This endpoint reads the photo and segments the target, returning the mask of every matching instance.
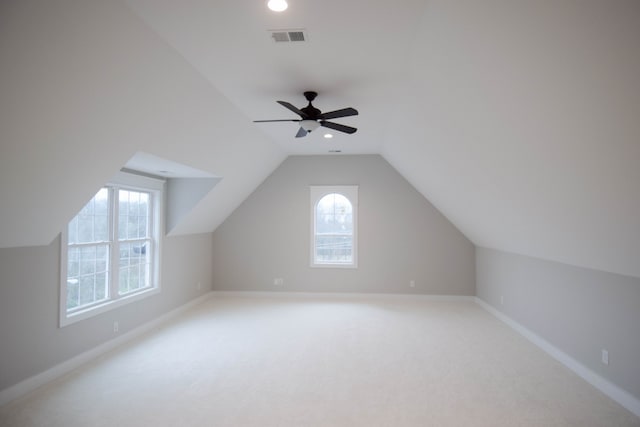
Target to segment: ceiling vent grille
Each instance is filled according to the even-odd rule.
[[[302,30],[270,30],[271,36],[274,42],[278,43],[297,42],[303,42],[307,41],[307,37],[306,33]]]

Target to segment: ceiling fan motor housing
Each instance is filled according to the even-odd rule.
[[[306,114],[308,119],[313,120],[318,120],[321,113],[321,111],[313,106],[312,102],[317,96],[317,92],[311,91],[307,91],[303,93],[305,97],[309,102],[308,106],[307,106],[299,110]]]
[[[312,120],[316,120],[318,119],[321,112],[320,110],[314,107],[313,107],[310,102],[307,107],[301,108],[300,111],[301,111],[307,115],[308,119]]]

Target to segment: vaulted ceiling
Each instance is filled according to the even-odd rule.
[[[634,0],[500,1],[399,0],[391,2],[289,0],[289,10],[278,14],[268,10],[264,0],[220,1],[213,0],[39,1],[13,1],[0,5],[0,71],[1,205],[0,247],[46,244],[104,180],[140,150],[223,178],[171,233],[212,232],[288,154],[324,154],[339,149],[345,154],[379,153],[477,245],[640,278],[640,3]],[[329,141],[319,131],[297,140],[295,122],[256,124],[251,120],[296,118],[274,101],[283,99],[301,108],[305,89],[320,93],[314,104],[324,112],[349,106],[357,108],[361,115],[334,120],[358,128],[354,135],[335,134]],[[303,29],[306,42],[275,43],[269,30]]]

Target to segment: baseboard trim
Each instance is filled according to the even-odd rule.
[[[165,322],[208,299],[212,297],[212,293],[209,292],[182,305],[159,317],[141,325],[136,328],[61,363],[47,370],[0,391],[0,407],[5,405],[70,372],[106,353],[159,326]]]
[[[640,417],[640,400],[621,388],[607,380],[591,370],[575,359],[527,328],[487,303],[478,297],[474,297],[476,303],[520,334],[596,388],[615,401],[639,417]]]
[[[475,302],[476,296],[454,295],[407,294],[383,293],[355,293],[315,292],[299,292],[277,291],[212,291],[213,297],[237,297],[254,298],[258,297],[263,298],[310,298],[314,299],[327,298],[350,299],[361,299],[365,298],[382,299],[414,299],[440,301],[464,301]]]

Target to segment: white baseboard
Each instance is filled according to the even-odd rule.
[[[213,297],[244,297],[253,298],[257,297],[278,298],[326,298],[359,299],[367,298],[378,299],[413,299],[440,301],[464,301],[475,302],[476,296],[454,295],[407,294],[383,293],[361,293],[309,292],[267,291],[212,291]]]
[[[0,391],[0,407],[64,375],[98,357],[120,346],[145,333],[207,299],[211,297],[213,293],[209,292],[167,313],[117,337],[57,365],[47,370]]]
[[[592,385],[621,405],[636,415],[640,417],[640,400],[624,390],[594,372],[575,359],[553,345],[541,337],[479,298],[475,296],[475,302],[516,331]]]

